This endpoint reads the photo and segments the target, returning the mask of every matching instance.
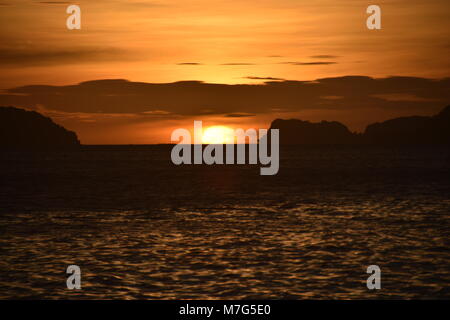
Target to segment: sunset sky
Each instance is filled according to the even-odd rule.
[[[256,1],[230,0],[168,0],[154,1],[136,0],[56,1],[0,0],[0,90],[0,104],[37,109],[78,134],[83,143],[167,143],[174,128],[192,126],[193,120],[204,120],[205,125],[227,125],[233,127],[268,127],[274,118],[299,118],[312,121],[339,120],[351,129],[361,131],[369,123],[397,116],[416,114],[431,115],[450,103],[449,97],[450,57],[450,6],[448,0],[390,0],[371,2],[359,0],[260,0]],[[371,4],[380,5],[382,12],[382,30],[366,29],[366,7]],[[82,15],[81,30],[67,30],[66,25],[66,8],[71,4],[80,4]],[[96,81],[104,79],[125,79],[129,81]],[[312,80],[334,78],[315,82],[291,82]],[[30,85],[48,85],[53,87],[22,87]],[[205,82],[182,82],[177,85],[168,84],[179,81],[200,81]],[[242,87],[236,84],[255,84]],[[393,76],[390,80],[379,80]]]

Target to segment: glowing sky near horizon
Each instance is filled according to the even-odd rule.
[[[186,80],[198,80],[206,82],[231,84],[242,83],[262,83],[269,80],[314,80],[320,78],[350,75],[364,75],[373,77],[406,76],[441,78],[450,76],[450,22],[448,18],[450,11],[449,0],[420,1],[388,0],[375,1],[382,8],[382,30],[371,31],[366,28],[366,9],[372,2],[360,0],[260,0],[256,1],[240,0],[134,0],[60,1],[0,0],[0,89],[33,84],[66,85],[97,79],[127,79],[133,81],[164,83]],[[139,128],[123,124],[126,128],[120,138],[111,139],[119,128],[106,132],[61,118],[61,122],[76,130],[84,130],[80,134],[85,142],[98,143],[120,141],[158,142],[167,140],[148,135]],[[66,7],[74,3],[80,5],[82,12],[82,29],[69,31],[66,27]],[[267,125],[275,114],[265,114],[256,118],[239,120],[239,126]],[[230,119],[210,117],[211,125],[228,125]],[[170,128],[161,124],[153,124],[165,138]],[[312,111],[308,119],[321,119]],[[332,112],[324,118],[333,120]],[[129,133],[139,131],[139,138]]]

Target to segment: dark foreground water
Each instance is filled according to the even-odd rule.
[[[170,149],[166,147],[87,147],[74,152],[0,153],[0,298],[97,298],[150,299],[333,298],[450,298],[450,153],[448,148],[428,147],[306,147],[296,150],[284,148],[280,171],[277,176],[259,176],[259,166],[173,166],[170,161]],[[66,267],[71,264],[81,266],[82,291],[66,290]],[[382,289],[375,292],[366,288],[366,267],[373,264],[380,266],[382,273]]]

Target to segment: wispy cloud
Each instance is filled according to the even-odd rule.
[[[229,113],[231,114],[226,114],[225,117],[234,118],[253,117],[255,116],[255,114],[243,113]]]
[[[69,4],[71,3],[67,1],[41,1],[37,3],[41,4],[56,5]]]
[[[253,63],[244,63],[238,62],[236,63],[223,63],[220,65],[227,66],[237,66],[252,65],[257,65]]]
[[[340,56],[332,55],[312,55],[314,56],[310,56],[310,58],[317,59],[332,59],[337,58]]]
[[[202,63],[192,62],[180,62],[182,63],[177,63],[177,65],[185,65],[194,66],[203,65]]]
[[[243,77],[244,79],[257,80],[266,80],[279,81],[283,81],[287,79],[282,78],[270,77],[266,77],[250,76],[246,76],[248,77]]]
[[[43,66],[65,64],[75,64],[89,62],[104,62],[128,60],[135,60],[136,56],[128,53],[120,49],[114,48],[89,47],[61,49],[48,49],[48,50],[32,48],[0,48],[0,65],[5,66]]]
[[[337,64],[337,62],[331,61],[318,61],[314,62],[281,62],[281,64],[285,64],[303,66],[321,65],[328,65]]]

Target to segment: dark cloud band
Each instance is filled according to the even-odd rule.
[[[25,106],[31,107],[41,105],[48,109],[69,112],[120,114],[152,112],[156,109],[160,113],[176,116],[191,116],[209,114],[237,116],[270,113],[276,108],[285,112],[295,112],[307,110],[357,110],[361,108],[372,108],[389,110],[426,109],[431,111],[450,103],[450,77],[439,80],[409,77],[374,78],[361,76],[342,77],[318,79],[314,81],[270,81],[260,84],[242,84],[234,85],[205,83],[198,81],[186,81],[171,83],[152,83],[132,82],[125,80],[99,80],[84,82],[76,85],[62,86],[33,85],[10,89],[0,95],[0,105]],[[337,99],[327,99],[323,97],[340,97]],[[276,79],[269,77],[265,79]]]

